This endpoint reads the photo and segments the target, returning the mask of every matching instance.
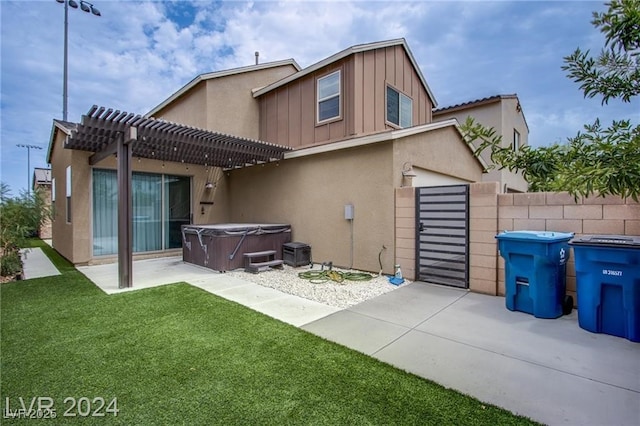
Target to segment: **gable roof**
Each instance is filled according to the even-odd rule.
[[[146,114],[143,116],[149,117],[161,110],[198,84],[203,81],[223,77],[261,70],[273,68],[290,65],[299,71],[301,68],[294,59],[283,60],[248,66],[241,67],[230,69],[201,74],[197,76]]]
[[[433,114],[448,112],[454,112],[460,110],[466,109],[470,107],[479,106],[483,105],[497,102],[503,99],[518,99],[517,94],[507,94],[503,95],[495,95],[462,103],[434,109]]]
[[[52,128],[46,157],[47,163],[51,163],[51,159],[52,151],[55,140],[55,135],[57,130],[60,130],[68,136],[72,134],[70,133],[76,128],[76,124],[71,122],[55,119],[53,119],[53,124]]]
[[[254,91],[253,97],[258,97],[273,90],[314,72],[315,71],[356,53],[369,51],[371,50],[401,45],[404,49],[424,88],[428,94],[432,103],[435,107],[437,103],[434,96],[423,75],[405,39],[401,38],[391,40],[355,45],[333,55],[278,81]]]
[[[503,94],[501,95],[495,95],[462,103],[440,108],[433,110],[433,115],[434,119],[438,115],[448,113],[452,113],[472,108],[499,102],[506,99],[515,99],[519,108],[519,112],[522,116],[528,132],[529,127],[517,94]]]
[[[39,168],[34,168],[33,183],[33,188],[37,185],[51,185],[51,169]]]

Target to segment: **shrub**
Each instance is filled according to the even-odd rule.
[[[21,247],[25,245],[27,238],[37,234],[40,227],[49,215],[50,211],[38,189],[31,193],[22,192],[19,197],[11,197],[7,184],[0,183],[0,275],[5,276],[15,275],[21,271],[22,265],[19,251]]]

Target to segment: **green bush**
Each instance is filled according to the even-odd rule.
[[[39,190],[29,193],[22,192],[18,197],[11,197],[7,184],[0,183],[0,272],[2,276],[10,276],[19,273],[22,267],[19,249],[25,246],[27,238],[37,234],[40,227],[50,214],[50,209],[45,202]]]

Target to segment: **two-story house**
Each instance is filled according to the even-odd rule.
[[[332,261],[337,265],[390,273],[405,249],[396,244],[399,207],[396,198],[396,189],[411,184],[411,176],[422,185],[441,185],[482,181],[484,166],[463,139],[455,120],[434,121],[432,112],[437,103],[404,38],[350,47],[302,70],[292,59],[200,75],[144,116],[99,119],[93,108],[80,124],[54,121],[49,153],[52,169],[56,214],[53,224],[53,246],[75,264],[112,261],[118,251],[117,196],[119,189],[116,170],[123,156],[114,159],[115,147],[110,141],[94,142],[101,137],[122,138],[122,124],[141,128],[129,133],[133,228],[133,251],[139,256],[175,253],[181,244],[174,227],[187,222],[196,224],[232,222],[291,223],[294,240],[311,244],[315,261]],[[273,152],[260,160],[234,160],[248,145],[253,143],[258,150]],[[345,219],[345,205],[353,206],[353,219]],[[229,164],[211,160],[228,154]],[[154,136],[137,136],[151,128]],[[223,149],[218,140],[231,143]]]

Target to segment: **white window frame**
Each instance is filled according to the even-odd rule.
[[[512,150],[517,151],[520,149],[521,145],[521,135],[514,127],[513,134]]]
[[[55,221],[55,211],[56,191],[56,179],[55,177],[51,179],[51,210],[52,214],[51,215],[52,221]]]
[[[66,209],[66,222],[71,224],[72,218],[71,212],[72,178],[72,173],[71,166],[67,166],[66,171],[66,206],[65,211]]]
[[[413,127],[413,102],[412,98],[408,96],[401,91],[389,84],[387,84],[387,89],[385,92],[385,114],[386,122],[394,127],[403,128]],[[388,109],[389,105],[388,92],[389,89],[395,92],[399,95],[398,108],[398,123],[391,121],[388,116]],[[402,111],[403,111],[402,104],[403,106],[403,101],[406,102],[408,101],[410,109],[408,120],[408,122],[404,121],[406,117],[405,116]]]
[[[338,70],[323,76],[317,79],[316,86],[316,95],[317,99],[316,104],[316,121],[318,124],[340,119],[342,111],[341,104],[341,92],[342,88],[341,79],[341,70]],[[320,103],[338,97],[338,111],[337,115],[325,118],[321,120],[320,117]],[[337,74],[338,76],[338,88],[337,93],[332,93],[331,95],[320,98],[320,94],[321,90],[320,89],[321,83],[325,80]]]

